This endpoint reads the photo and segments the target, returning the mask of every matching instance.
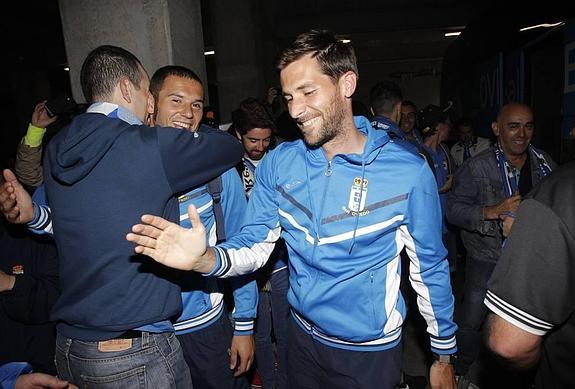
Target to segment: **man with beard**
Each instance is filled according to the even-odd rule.
[[[405,304],[399,289],[401,270],[399,253],[406,246],[411,261],[410,280],[418,295],[419,310],[427,321],[432,350],[437,357],[430,370],[431,386],[439,388],[455,388],[451,358],[456,351],[455,334],[457,328],[452,319],[454,300],[451,290],[446,252],[441,240],[441,210],[435,180],[424,160],[393,143],[385,132],[375,130],[365,118],[352,116],[352,96],[356,88],[358,74],[354,49],[326,31],[311,31],[301,35],[282,54],[279,61],[281,83],[291,116],[295,119],[304,137],[304,141],[284,142],[266,156],[258,166],[255,185],[251,194],[244,226],[239,234],[220,245],[206,249],[205,231],[192,207],[189,211],[193,229],[185,229],[156,216],[144,215],[141,224],[134,226],[127,239],[137,244],[135,250],[169,266],[222,277],[251,272],[264,264],[280,235],[285,239],[289,255],[291,319],[288,324],[288,386],[296,388],[396,388],[400,381],[402,324],[405,316]]]
[[[533,112],[528,105],[517,103],[509,103],[501,108],[496,121],[492,123],[492,129],[497,138],[496,143],[488,149],[464,162],[455,174],[450,197],[447,203],[447,220],[461,229],[461,236],[467,252],[463,304],[459,322],[460,330],[458,335],[459,355],[457,366],[457,375],[462,377],[460,387],[467,387],[470,380],[466,376],[479,351],[480,341],[479,332],[487,313],[487,308],[483,303],[485,296],[487,282],[499,258],[504,238],[502,232],[502,221],[507,217],[513,217],[523,196],[555,167],[553,160],[545,153],[536,149],[530,144],[534,130]]]

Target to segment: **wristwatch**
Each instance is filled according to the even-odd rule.
[[[433,354],[434,359],[440,363],[447,364],[455,365],[455,364],[457,360],[457,355],[455,354],[447,354],[445,355],[441,354],[437,354]]]

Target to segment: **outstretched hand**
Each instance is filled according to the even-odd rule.
[[[29,194],[21,185],[12,171],[6,168],[3,172],[3,177],[5,181],[0,187],[0,210],[9,222],[17,224],[24,224],[32,220],[34,215],[32,200]]]
[[[201,223],[199,215],[195,207],[191,204],[188,208],[188,213],[192,226],[189,230],[160,217],[151,215],[142,215],[142,224],[137,224],[132,227],[132,232],[127,234],[126,239],[136,244],[135,253],[146,255],[160,263],[173,268],[183,270],[193,270],[201,272],[208,272],[213,268],[214,262],[206,263],[201,261],[206,252],[206,234],[204,225]]]

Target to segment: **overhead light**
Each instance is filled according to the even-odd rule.
[[[62,70],[66,71],[70,71],[70,68],[68,67],[64,67],[64,69]]]
[[[205,51],[204,54],[206,56],[210,55],[214,55],[215,54],[215,50],[211,50],[209,51]]]
[[[533,29],[540,28],[549,28],[558,26],[564,24],[564,22],[558,22],[556,23],[544,23],[536,25],[525,27],[520,29],[519,31],[521,32]]]
[[[456,31],[454,32],[448,32],[443,35],[446,37],[459,36],[461,33],[461,31]]]
[[[345,44],[349,43],[352,41],[349,39],[342,39],[339,41]]]

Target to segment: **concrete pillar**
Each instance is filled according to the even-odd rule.
[[[140,60],[150,75],[159,67],[172,64],[185,66],[194,70],[205,83],[207,83],[204,56],[204,49],[200,0],[125,0],[121,1],[107,0],[59,0],[60,12],[74,98],[79,102],[84,102],[79,80],[81,65],[87,54],[95,47],[105,44],[120,46],[134,53]]]
[[[231,112],[238,107],[240,101],[248,97],[264,98],[266,89],[264,65],[262,58],[262,50],[263,34],[261,30],[262,12],[259,8],[257,0],[212,0],[210,3],[212,16],[211,21],[215,50],[216,73],[218,89],[220,122],[224,123],[231,121]]]

